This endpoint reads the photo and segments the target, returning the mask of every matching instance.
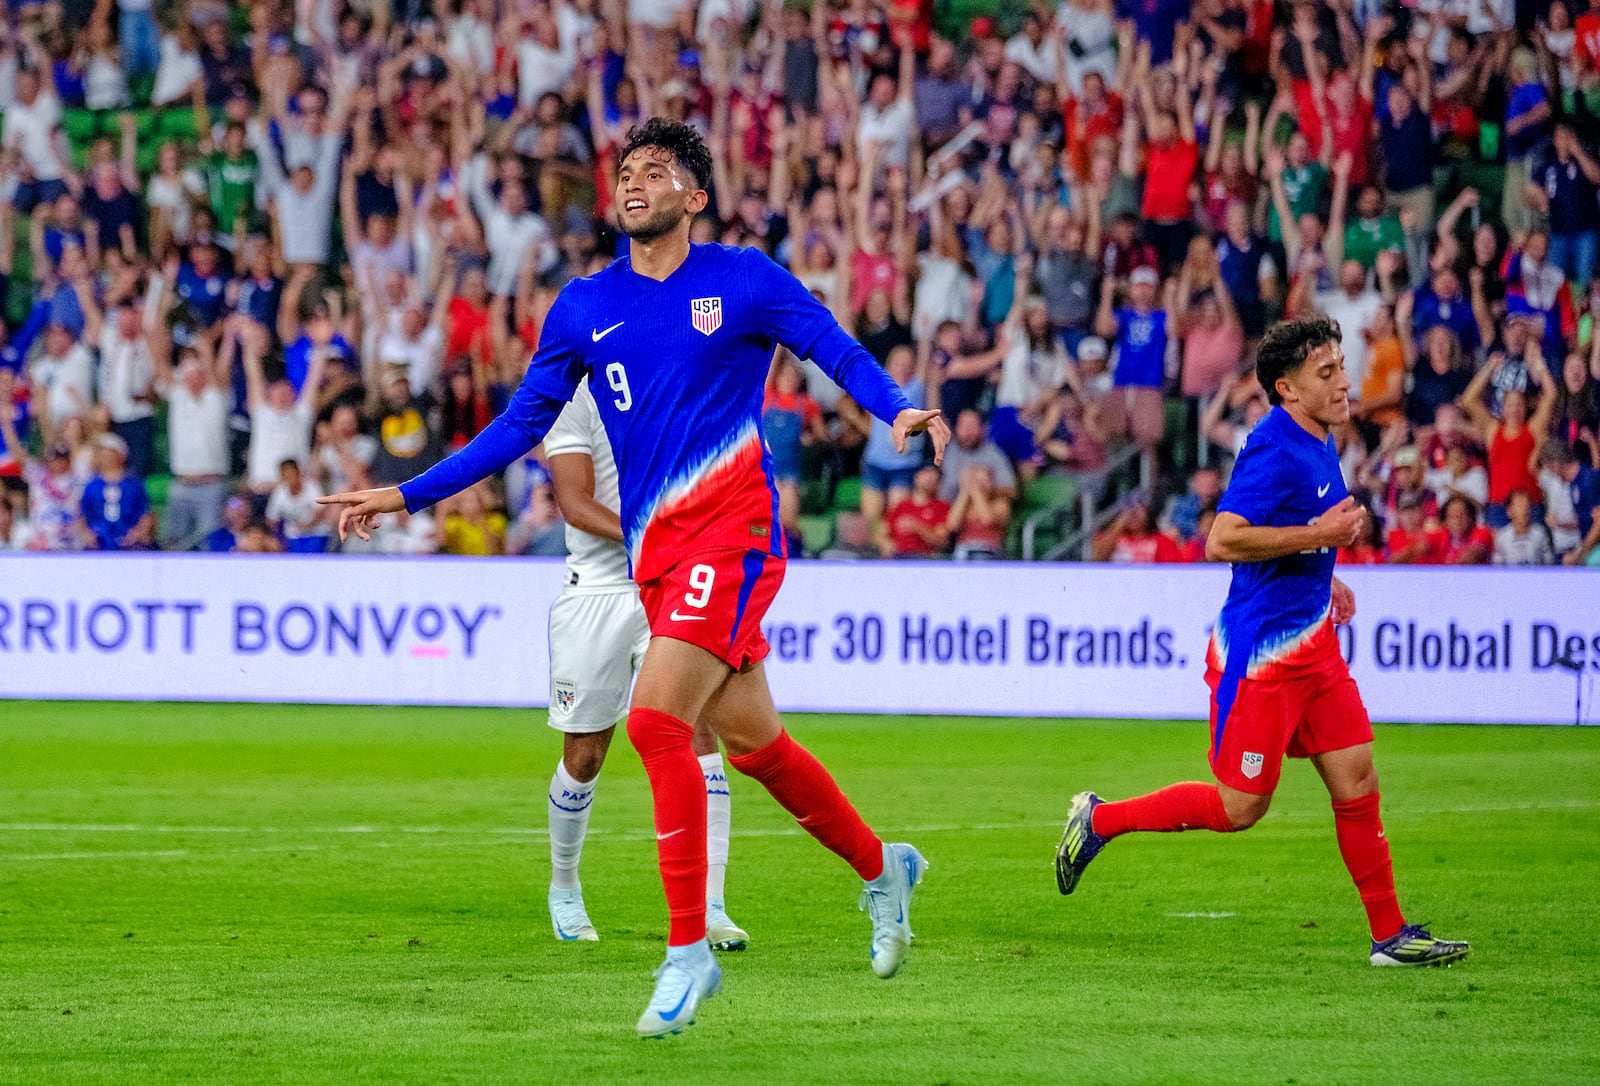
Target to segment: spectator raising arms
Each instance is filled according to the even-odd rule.
[[[942,538],[915,543],[886,516],[914,497],[923,444],[900,451],[806,358],[778,364],[762,414],[783,526],[800,554],[800,499],[862,491],[861,518],[833,516],[836,552],[1005,550],[1019,538],[993,513],[1038,473],[1071,472],[1108,509],[1131,487],[1174,494],[1194,465],[1229,467],[1268,404],[1249,373],[1263,328],[1282,317],[1323,314],[1338,321],[1354,422],[1336,433],[1345,472],[1373,487],[1395,529],[1402,494],[1419,493],[1426,532],[1448,506],[1446,534],[1475,556],[1485,548],[1452,499],[1499,532],[1520,493],[1531,506],[1520,549],[1547,527],[1558,557],[1582,552],[1589,521],[1553,461],[1539,475],[1525,461],[1546,437],[1600,468],[1600,9],[1589,3],[1200,0],[1066,0],[964,21],[918,0],[756,4],[747,0],[475,0],[429,5],[105,3],[13,5],[0,36],[0,190],[0,474],[27,482],[29,546],[144,545],[137,519],[118,537],[79,530],[82,496],[111,435],[126,445],[118,496],[146,477],[163,548],[206,545],[261,552],[281,545],[264,513],[288,459],[301,466],[297,494],[396,484],[481,435],[523,377],[559,290],[622,256],[615,155],[632,127],[655,115],[692,124],[707,138],[710,202],[691,227],[692,242],[757,248],[789,268],[919,403],[938,407],[961,435],[936,489],[963,513]],[[539,463],[527,459],[451,519],[412,518],[377,547],[544,553],[565,537]],[[298,552],[319,534],[287,515],[272,518]],[[729,335],[729,313],[706,298],[706,335]],[[500,493],[511,521],[494,544]],[[1204,502],[1180,530],[1192,546]]]

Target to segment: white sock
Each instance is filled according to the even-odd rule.
[[[707,854],[708,860],[706,894],[708,901],[724,901],[724,884],[729,852],[729,841],[731,818],[731,801],[728,781],[720,752],[699,756],[705,782],[707,797]]]
[[[571,776],[563,763],[559,762],[550,786],[548,810],[552,868],[551,886],[560,889],[579,889],[578,866],[589,819],[589,814],[597,781],[580,782]]]

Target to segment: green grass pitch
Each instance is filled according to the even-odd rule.
[[[857,717],[793,717],[791,728],[831,766],[866,817],[888,837],[916,842],[932,863],[913,915],[918,939],[899,978],[874,978],[852,873],[802,834],[753,783],[735,775],[729,910],[753,935],[749,952],[724,957],[725,989],[681,1038],[643,1043],[632,1032],[662,954],[665,921],[641,767],[621,740],[599,788],[583,875],[599,945],[557,944],[545,916],[544,792],[559,744],[538,713],[493,710],[0,703],[0,1083],[745,1082],[1558,1083],[1600,1079],[1600,848],[1600,731],[1506,727],[1380,727],[1379,764],[1403,907],[1444,934],[1474,941],[1474,957],[1451,970],[1372,970],[1359,903],[1336,854],[1327,800],[1308,765],[1291,762],[1273,810],[1256,830],[1232,839],[1201,833],[1126,838],[1107,849],[1070,900],[1057,895],[1050,862],[1068,795],[1087,786],[1114,797],[1205,774],[1202,724]]]

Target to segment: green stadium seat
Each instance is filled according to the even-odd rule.
[[[851,477],[840,480],[835,490],[834,507],[836,511],[857,512],[861,507],[861,497],[862,485],[860,477]]]
[[[1045,474],[1029,481],[1022,487],[1018,513],[1031,513],[1043,509],[1069,505],[1075,500],[1077,492],[1077,479],[1068,475]]]
[[[162,141],[175,140],[184,151],[193,151],[198,143],[200,135],[192,109],[182,108],[180,109],[168,109],[159,114],[156,125],[158,139]]]
[[[826,548],[834,537],[835,515],[830,513],[819,515],[804,515],[799,518],[799,525],[801,537],[800,544],[805,555],[813,555]]]
[[[156,512],[158,520],[163,516],[168,502],[172,476],[165,474],[151,474],[145,478],[145,487],[152,510]]]

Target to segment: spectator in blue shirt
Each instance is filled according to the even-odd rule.
[[[1117,356],[1113,381],[1120,394],[1111,401],[1122,407],[1122,397],[1126,396],[1127,419],[1125,428],[1142,450],[1153,450],[1165,433],[1165,408],[1162,394],[1168,341],[1168,313],[1157,304],[1160,278],[1154,267],[1136,267],[1129,277],[1128,306],[1114,309],[1114,291],[1107,284],[1096,321],[1096,333],[1116,340]]]
[[[1427,240],[1436,215],[1433,176],[1435,150],[1430,114],[1432,106],[1432,83],[1428,63],[1416,64],[1418,91],[1415,97],[1404,81],[1393,83],[1387,92],[1388,115],[1379,121],[1379,144],[1382,151],[1388,207],[1399,216],[1406,231],[1406,251],[1413,284],[1417,284],[1421,269],[1426,268]]]
[[[125,472],[128,450],[126,443],[115,434],[104,434],[98,439],[97,474],[85,487],[81,502],[80,530],[87,548],[111,551],[151,549],[154,545],[156,522],[142,480]]]
[[[1571,566],[1594,565],[1600,558],[1600,471],[1584,461],[1573,447],[1561,441],[1550,440],[1540,449],[1539,466],[1551,471],[1569,487],[1580,539],[1578,545],[1561,556],[1563,564]]]
[[[1502,211],[1504,224],[1511,233],[1520,233],[1528,228],[1528,202],[1524,197],[1535,150],[1549,137],[1551,108],[1547,91],[1540,77],[1538,59],[1530,50],[1518,49],[1510,60],[1508,100],[1505,115],[1505,142],[1507,165]]]
[[[1548,217],[1550,236],[1549,260],[1581,288],[1586,288],[1592,278],[1600,248],[1600,164],[1585,151],[1569,122],[1556,124],[1550,151],[1534,170],[1526,188],[1527,200]]]
[[[243,497],[235,496],[228,499],[223,509],[223,525],[210,533],[204,543],[204,550],[214,553],[224,553],[237,551],[252,521],[250,502]]]
[[[1449,328],[1455,335],[1463,350],[1470,355],[1482,344],[1481,332],[1472,302],[1463,289],[1460,278],[1453,265],[1440,261],[1429,282],[1401,298],[1398,316],[1403,326],[1409,320],[1410,333],[1419,343],[1431,328],[1441,326]]]

